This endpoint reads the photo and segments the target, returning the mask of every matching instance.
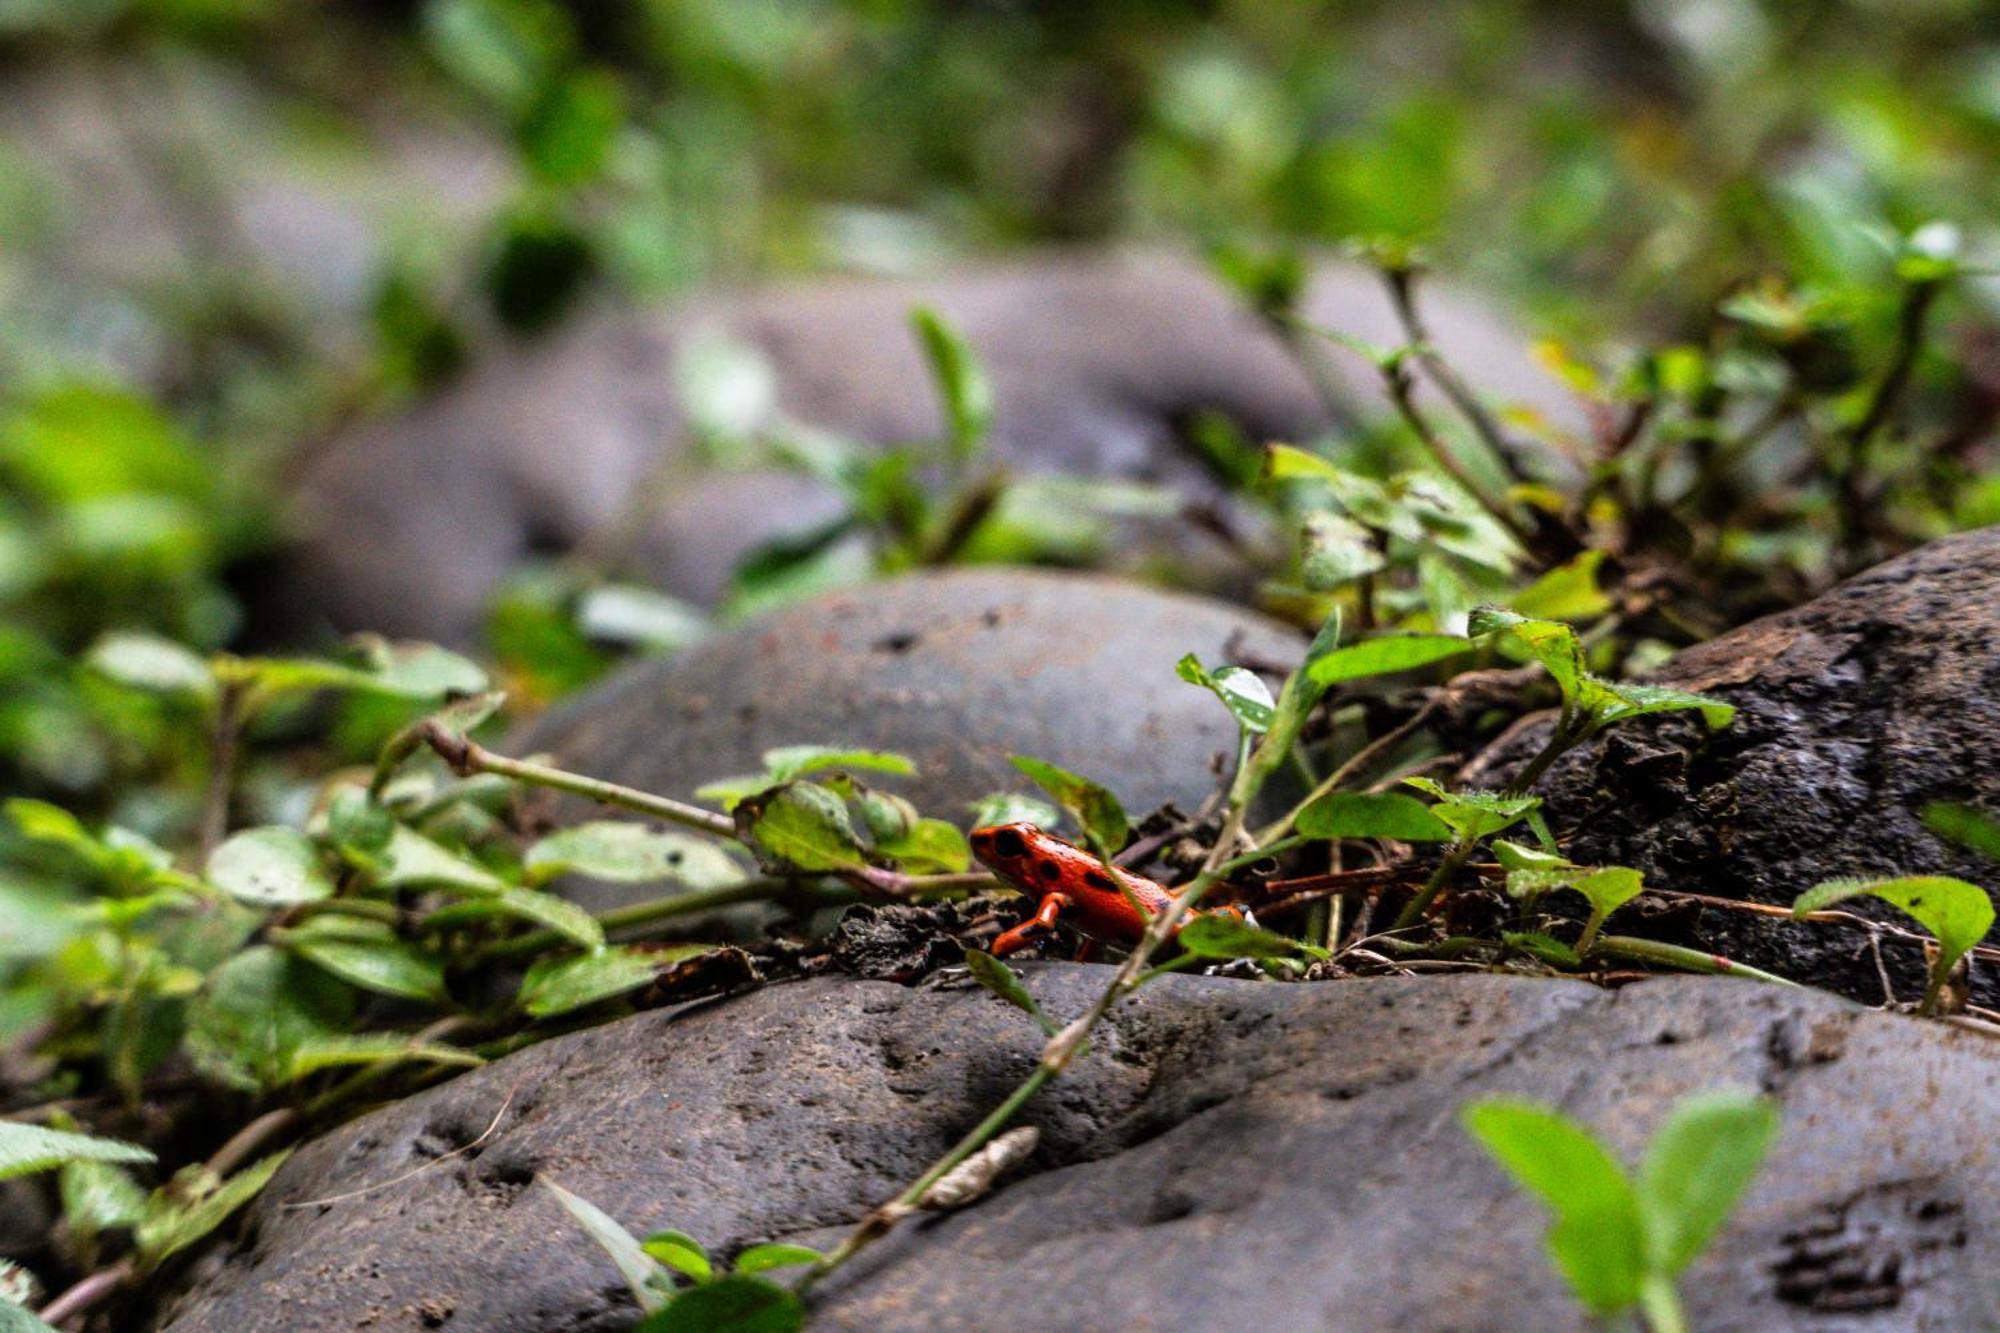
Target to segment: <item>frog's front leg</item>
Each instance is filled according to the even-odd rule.
[[[991,951],[994,957],[1002,957],[1027,945],[1037,936],[1054,929],[1060,912],[1074,905],[1069,897],[1060,893],[1050,893],[1043,897],[1035,914],[1031,919],[1004,932],[994,940]]]

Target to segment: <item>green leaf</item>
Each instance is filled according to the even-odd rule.
[[[823,1257],[820,1252],[804,1246],[785,1243],[764,1243],[747,1247],[735,1256],[732,1266],[738,1274],[753,1274],[779,1268],[818,1263]]]
[[[828,788],[806,781],[794,781],[746,800],[737,807],[736,818],[746,837],[773,861],[807,873],[855,870],[866,866],[866,857],[842,799]]]
[[[1236,666],[1225,666],[1212,673],[1205,669],[1195,654],[1189,653],[1177,663],[1177,674],[1185,681],[1209,689],[1218,697],[1243,730],[1252,735],[1261,735],[1267,732],[1273,720],[1275,703],[1269,689],[1255,672]]]
[[[1308,513],[1300,523],[1300,576],[1305,588],[1317,592],[1328,592],[1387,567],[1387,559],[1377,545],[1369,529],[1343,516],[1322,510]]]
[[[1200,957],[1231,959],[1237,958],[1326,957],[1328,951],[1253,925],[1232,913],[1216,912],[1195,917],[1180,929],[1175,939],[1184,951]]]
[[[482,866],[452,852],[436,842],[401,824],[395,824],[375,864],[363,866],[371,872],[375,888],[389,890],[433,888],[462,893],[497,894],[505,884]]]
[[[1054,1035],[1057,1026],[1043,1012],[1013,969],[989,953],[976,949],[967,949],[965,953],[966,965],[971,976],[986,989],[1033,1017],[1048,1035]]]
[[[971,818],[970,827],[975,828],[1018,822],[1028,823],[1042,829],[1053,829],[1060,821],[1060,811],[1054,806],[1034,797],[1012,792],[997,792],[982,798],[970,806]]]
[[[223,842],[211,855],[205,872],[209,882],[236,900],[253,906],[281,907],[333,897],[336,889],[334,879],[327,871],[316,845],[302,833],[283,826],[267,826],[241,831]]]
[[[102,1161],[72,1161],[61,1165],[59,1185],[63,1222],[74,1239],[86,1246],[94,1245],[96,1238],[105,1231],[133,1226],[145,1213],[148,1193],[122,1167]]]
[[[994,410],[993,389],[972,350],[960,334],[931,309],[921,307],[912,312],[912,323],[943,399],[953,457],[967,459],[977,452],[991,427]]]
[[[542,180],[558,186],[581,184],[601,172],[623,120],[623,101],[618,81],[606,72],[593,70],[576,74],[547,86],[528,111],[518,130],[522,161]]]
[[[101,675],[126,686],[155,693],[180,694],[212,700],[218,688],[208,661],[180,644],[159,636],[133,632],[112,632],[101,637],[86,654],[86,664]]]
[[[943,820],[924,818],[919,820],[901,837],[878,841],[876,849],[879,853],[894,858],[905,871],[912,873],[962,873],[969,867],[971,855],[965,836],[957,827]]]
[[[553,1017],[591,1005],[649,984],[665,966],[707,953],[710,946],[692,945],[660,950],[642,950],[629,946],[609,946],[601,951],[568,958],[545,958],[531,966],[523,979],[516,1001],[534,1018]]]
[[[649,1234],[641,1245],[645,1253],[662,1264],[698,1282],[706,1282],[714,1276],[713,1265],[704,1247],[687,1233],[675,1230],[659,1230]]]
[[[1411,796],[1395,793],[1332,792],[1311,802],[1299,815],[1294,828],[1303,837],[1319,839],[1363,838],[1386,838],[1409,842],[1450,840],[1453,831],[1424,804]]]
[[[1500,864],[1510,872],[1521,871],[1539,872],[1544,871],[1558,871],[1571,868],[1571,863],[1558,854],[1545,851],[1504,839],[1495,839],[1491,845]]]
[[[578,628],[592,641],[635,646],[654,652],[678,650],[703,638],[709,631],[708,617],[694,606],[653,589],[623,584],[596,585],[584,593],[575,611]]]
[[[606,820],[585,822],[553,833],[534,844],[525,855],[524,869],[530,883],[543,884],[560,875],[573,873],[597,880],[628,883],[670,881],[696,888],[718,887],[744,879],[743,869],[716,842],[696,836],[652,828],[636,822]]]
[[[1459,840],[1471,841],[1499,832],[1532,815],[1541,804],[1540,798],[1532,796],[1512,796],[1502,793],[1471,789],[1450,792],[1433,780],[1426,778],[1406,778],[1403,782],[1437,798],[1430,811],[1451,829]]]
[[[191,1167],[176,1175],[175,1183],[154,1193],[147,1213],[135,1229],[134,1242],[141,1270],[149,1272],[170,1256],[206,1237],[260,1192],[292,1152],[288,1149],[269,1155],[212,1188],[189,1188],[186,1182],[198,1180],[205,1186],[214,1176],[201,1166]]]
[[[526,920],[553,931],[586,950],[599,949],[605,942],[602,926],[595,917],[576,904],[544,892],[509,885],[494,895],[462,900],[442,907],[423,919],[425,931],[457,928],[470,923],[498,918]]]
[[[640,1321],[633,1333],[795,1333],[805,1327],[805,1309],[800,1297],[789,1289],[760,1277],[734,1274],[679,1292],[666,1307]]]
[[[133,1144],[14,1121],[0,1121],[0,1179],[47,1171],[74,1162],[123,1163],[150,1163],[156,1159],[151,1151]]]
[[[1947,974],[1960,958],[1987,935],[1995,921],[1995,908],[1985,889],[1957,878],[1929,876],[1874,880],[1848,879],[1823,882],[1798,897],[1792,907],[1796,917],[1856,896],[1870,895],[1883,899],[1915,918],[1937,939],[1940,955],[1935,969],[1938,975]]]
[[[1609,681],[1585,673],[1575,693],[1576,704],[1600,727],[1639,716],[1673,711],[1699,710],[1710,730],[1719,730],[1731,724],[1737,711],[1734,706],[1710,696],[1654,685]]]
[[[2000,860],[2000,819],[1969,806],[1945,803],[1932,803],[1922,810],[1922,820],[1933,831],[1991,859]]]
[[[1115,796],[1105,787],[1046,761],[1023,755],[1014,755],[1009,758],[1015,767],[1039,786],[1087,831],[1095,834],[1112,853],[1121,849],[1129,838],[1130,826],[1125,812]]]
[[[772,784],[828,770],[861,770],[903,776],[914,776],[918,773],[913,761],[899,753],[870,749],[833,747],[817,745],[799,745],[769,749],[761,756]]]
[[[546,1176],[538,1176],[540,1183],[551,1192],[585,1232],[611,1259],[644,1311],[656,1311],[662,1307],[670,1280],[636,1237],[597,1206],[564,1188]]]
[[[1718,1091],[1688,1097],[1677,1104],[1651,1142],[1637,1176],[1638,1201],[1645,1223],[1650,1267],[1670,1277],[1677,1275],[1705,1248],[1756,1175],[1780,1128],[1779,1109],[1772,1099],[1731,1091]]]
[[[1588,1130],[1554,1110],[1516,1099],[1492,1098],[1471,1102],[1461,1114],[1466,1130],[1526,1190],[1538,1197],[1556,1216],[1547,1240],[1552,1260],[1587,1310],[1604,1317],[1629,1308],[1637,1299],[1645,1271],[1644,1226],[1635,1192],[1621,1167]]]
[[[444,1065],[475,1067],[486,1062],[474,1052],[444,1044],[415,1041],[411,1036],[389,1033],[363,1034],[314,1038],[303,1041],[293,1048],[289,1076],[295,1080],[327,1068],[358,1064],[374,1064],[415,1061]]]
[[[1566,700],[1574,698],[1585,675],[1584,655],[1580,641],[1572,627],[1556,621],[1528,618],[1502,607],[1488,604],[1475,607],[1469,615],[1468,632],[1473,639],[1499,634],[1527,657],[1541,664],[1555,681]]]
[[[355,1002],[353,991],[327,973],[269,945],[252,945],[221,965],[209,977],[201,993],[190,1003],[185,1048],[198,1071],[229,1086],[251,1091],[280,1087],[290,1076],[293,1053],[302,1042],[342,1034],[353,1024]]]
[[[393,936],[385,926],[379,935],[360,928],[382,925],[371,921],[342,922],[337,934],[330,917],[315,917],[316,930],[300,929],[287,934],[283,946],[297,956],[358,987],[375,993],[435,1003],[447,999],[442,960],[409,942]]]
[[[1322,687],[1343,681],[1411,670],[1469,651],[1472,645],[1467,639],[1453,635],[1431,634],[1409,634],[1378,637],[1337,649],[1318,658],[1308,669],[1310,678]]]
[[[1586,550],[1569,562],[1546,573],[1514,598],[1511,608],[1520,615],[1533,619],[1574,621],[1592,619],[1610,610],[1611,602],[1598,586],[1598,573],[1605,554],[1602,550]]]

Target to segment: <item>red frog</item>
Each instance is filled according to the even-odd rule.
[[[1039,908],[1030,920],[1002,933],[993,943],[991,954],[1004,957],[1054,928],[1058,917],[1065,913],[1090,940],[1125,945],[1136,944],[1148,925],[1094,854],[1023,822],[975,828],[969,835],[973,853],[1002,880],[1026,894],[1040,897]],[[1175,895],[1154,880],[1129,872],[1120,872],[1133,897],[1149,917],[1163,910]],[[1235,908],[1218,909],[1240,916]]]

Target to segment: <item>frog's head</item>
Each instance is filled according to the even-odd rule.
[[[1034,842],[1043,836],[1040,830],[1030,823],[1016,822],[978,827],[969,832],[969,841],[975,856],[988,867],[1003,873],[1015,872],[1029,862]]]

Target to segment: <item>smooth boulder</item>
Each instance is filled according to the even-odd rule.
[[[1302,638],[1286,625],[1207,599],[1094,576],[1001,569],[970,569],[908,576],[821,597],[769,614],[666,659],[635,663],[551,712],[508,742],[514,753],[548,752],[563,766],[649,791],[688,799],[705,782],[762,770],[762,753],[780,746],[819,744],[894,750],[915,760],[917,778],[883,780],[930,814],[962,824],[972,803],[997,790],[1033,791],[1008,756],[1033,755],[1099,780],[1115,791],[1136,817],[1170,801],[1189,814],[1219,785],[1219,766],[1234,751],[1234,723],[1213,696],[1178,679],[1174,663],[1190,651],[1210,663],[1237,660],[1286,666],[1298,659]]]
[[[1734,725],[1712,736],[1686,715],[1629,722],[1554,766],[1540,785],[1552,825],[1575,832],[1569,855],[1580,863],[1636,866],[1655,884],[1759,903],[1788,905],[1804,890],[1834,877],[1945,874],[2000,888],[2000,865],[1932,833],[1921,816],[1931,802],[1967,803],[1999,815],[2000,811],[2000,527],[1943,538],[1854,577],[1808,604],[1758,620],[1680,654],[1653,677],[1660,684],[1712,694],[1738,707]],[[1688,928],[1690,941],[1751,964],[1878,1003],[1885,998],[1875,959],[1859,932],[1707,907]],[[1531,721],[1473,764],[1465,780],[1489,784],[1540,747],[1550,724]],[[1896,998],[1907,1002],[1921,995],[1925,965],[1917,944],[1891,936],[1881,946]],[[1985,1005],[2000,1001],[2000,975],[1984,962],[1973,965],[1974,996]],[[1871,899],[1856,899],[1846,909],[1914,928],[1909,919]]]
[[[993,455],[1017,471],[1156,481],[1202,496],[1216,484],[1184,439],[1187,421],[1207,410],[1235,419],[1253,438],[1310,438],[1329,426],[1327,409],[1303,371],[1265,324],[1191,258],[1158,249],[1048,255],[922,279],[826,279],[713,293],[658,308],[601,310],[574,318],[546,339],[504,341],[484,351],[477,369],[405,413],[360,424],[319,452],[296,492],[294,509],[305,538],[292,595],[334,627],[451,638],[470,634],[497,583],[525,556],[556,554],[637,526],[631,557],[640,575],[695,601],[715,600],[736,560],[762,540],[816,526],[839,499],[827,486],[769,470],[734,478],[695,466],[687,387],[722,346],[751,351],[775,386],[772,410],[758,414],[754,386],[741,393],[756,424],[803,426],[874,444],[938,438],[944,429],[938,394],[909,323],[913,307],[933,307],[962,332],[987,370],[994,389]],[[1573,399],[1529,354],[1528,340],[1481,301],[1445,289],[1427,298],[1433,337],[1483,392],[1563,422],[1578,420]],[[1312,321],[1382,344],[1404,340],[1379,278],[1356,265],[1329,264],[1316,271],[1302,303]],[[1333,378],[1361,416],[1383,409],[1378,373],[1357,356],[1329,347]],[[1172,544],[1185,525],[1151,527],[1145,545]]]
[[[963,1212],[903,1227],[817,1290],[813,1328],[862,1330],[1248,1328],[1586,1329],[1542,1247],[1547,1216],[1470,1143],[1457,1118],[1470,1098],[1511,1094],[1553,1103],[1598,1130],[1631,1163],[1677,1099],[1718,1085],[1763,1090],[1781,1101],[1784,1129],[1746,1197],[1682,1282],[1692,1327],[1708,1330],[1956,1330],[2000,1326],[2000,1179],[1985,1119],[2000,1112],[2000,1052],[1987,1037],[1859,1008],[1825,994],[1706,979],[1660,979],[1609,992],[1575,982],[1480,976],[1283,985],[1170,975],[1118,1006],[1080,1064],[1022,1111],[1043,1137],[1024,1173]],[[723,1256],[755,1240],[788,1239],[823,1246],[917,1175],[1032,1069],[1043,1038],[1026,1017],[974,986],[925,991],[831,977],[631,1019],[549,1041],[343,1126],[299,1151],[249,1210],[240,1249],[215,1256],[165,1322],[172,1332],[472,1328],[488,1333],[627,1328],[635,1311],[615,1268],[535,1180],[554,1179],[635,1231],[686,1230]],[[1061,1018],[1082,1011],[1110,975],[1106,967],[1048,963],[1024,969],[1044,1009]]]

